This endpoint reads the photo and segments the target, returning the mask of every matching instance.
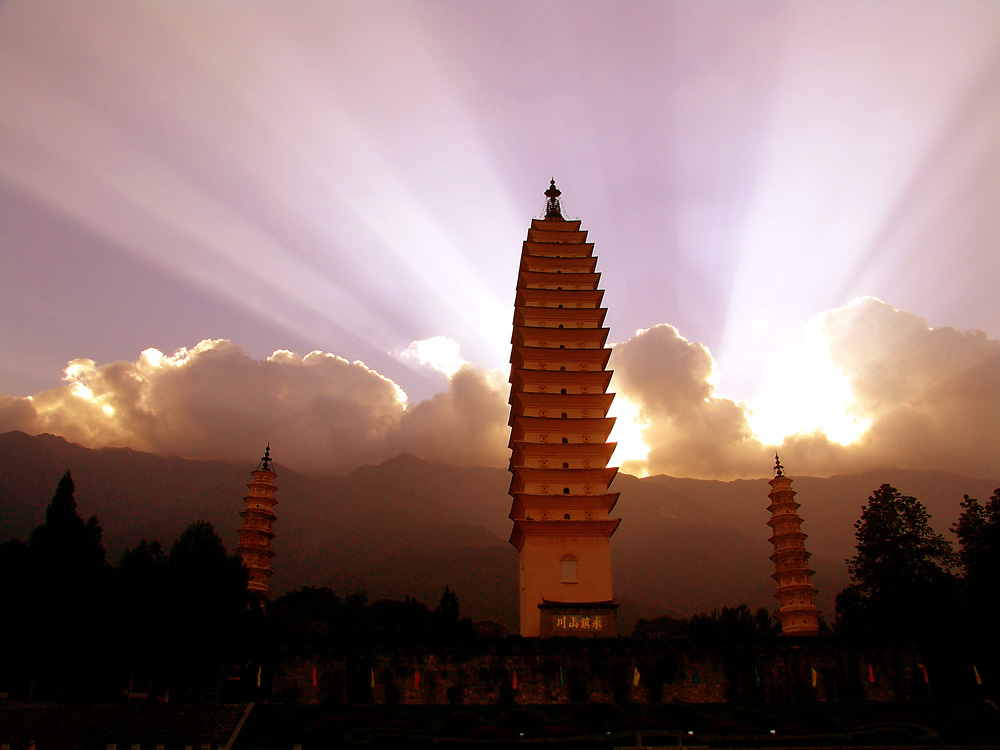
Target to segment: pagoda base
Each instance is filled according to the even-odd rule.
[[[560,602],[545,600],[538,605],[540,612],[540,637],[617,637],[617,610],[619,606],[615,601],[593,602]]]

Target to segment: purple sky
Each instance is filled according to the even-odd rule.
[[[458,344],[462,358],[485,371],[506,368],[518,258],[529,220],[544,210],[542,192],[553,175],[563,192],[565,214],[581,218],[596,246],[613,342],[629,342],[638,330],[670,323],[682,338],[711,350],[715,395],[754,406],[785,391],[772,376],[776,356],[808,350],[809,320],[868,295],[930,328],[978,332],[992,364],[1000,329],[1000,8],[996,2],[397,2],[8,2],[0,12],[0,394],[20,398],[59,387],[70,359],[136,363],[148,347],[169,354],[208,338],[232,341],[256,362],[282,348],[304,355],[316,349],[363,363],[406,391],[411,407],[453,387],[445,375],[401,354],[413,342],[443,335]],[[842,341],[868,336],[863,320]],[[870,397],[865,419],[884,414]],[[981,471],[1000,464],[992,447]],[[840,364],[855,385],[864,378]],[[1000,398],[994,382],[985,402]]]

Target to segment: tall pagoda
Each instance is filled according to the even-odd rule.
[[[247,507],[239,514],[243,520],[238,536],[237,552],[249,573],[248,588],[250,592],[266,597],[269,593],[268,579],[272,574],[270,562],[275,553],[271,549],[271,541],[275,535],[272,528],[276,518],[274,507],[277,503],[274,497],[277,488],[274,482],[276,475],[272,468],[272,461],[268,444],[265,453],[256,469],[252,473],[252,482],[248,485],[249,495],[244,498]]]
[[[815,604],[817,589],[812,582],[813,571],[808,568],[810,553],[806,550],[804,542],[807,536],[801,529],[802,520],[797,512],[800,505],[794,499],[796,492],[791,488],[792,480],[784,474],[779,458],[775,455],[775,476],[769,482],[772,489],[768,496],[771,500],[768,510],[772,513],[768,524],[774,531],[769,541],[774,545],[774,552],[770,558],[775,563],[775,571],[772,576],[778,584],[776,595],[779,605],[777,616],[781,624],[782,635],[816,635],[819,631],[819,610]]]
[[[520,629],[523,636],[616,636],[618,605],[613,601],[610,540],[621,520],[609,516],[620,495],[608,489],[618,470],[607,466],[616,445],[607,441],[615,420],[607,416],[615,394],[607,392],[610,383],[608,335],[593,246],[578,220],[566,220],[562,215],[558,190],[553,179],[546,193],[545,219],[533,219],[522,249],[513,320],[510,385],[510,463],[513,530],[509,542],[519,551]]]

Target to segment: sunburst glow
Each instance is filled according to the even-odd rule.
[[[641,467],[649,452],[649,447],[642,438],[642,431],[645,424],[640,415],[639,407],[621,394],[616,394],[608,415],[617,419],[608,440],[618,443],[612,458],[613,464],[626,467],[629,472],[641,476],[645,476],[645,470],[637,467]]]
[[[800,433],[822,432],[830,440],[843,445],[851,444],[860,438],[869,427],[870,421],[857,413],[848,377],[832,364],[827,349],[827,343],[820,330],[822,315],[810,321],[798,349],[778,349],[765,365],[763,381],[759,394],[750,405],[749,423],[758,437],[766,444],[779,445],[785,437]]]

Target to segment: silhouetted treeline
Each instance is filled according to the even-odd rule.
[[[930,516],[923,504],[885,483],[871,494],[856,525],[856,554],[846,562],[853,583],[836,597],[836,631],[843,634],[934,640],[950,635],[965,640],[994,640],[1000,610],[995,589],[1000,576],[1000,489],[984,504],[966,495],[961,503],[962,514],[952,529],[958,539],[959,549],[956,553],[951,542],[931,527]]]
[[[907,640],[919,645],[929,675],[928,686],[934,681],[970,688],[974,684],[995,696],[1000,681],[1000,643],[996,636],[1000,613],[997,592],[1000,579],[1000,488],[983,504],[965,494],[959,519],[952,528],[958,540],[957,554],[950,541],[931,527],[929,514],[921,502],[884,483],[870,497],[856,526],[857,553],[846,562],[853,583],[836,597],[836,632],[841,635],[894,641]]]
[[[84,521],[78,513],[72,476],[68,470],[59,482],[44,521],[26,541],[15,539],[0,543],[0,578],[7,589],[0,624],[0,691],[22,700],[104,700],[127,697],[164,700],[214,700],[254,696],[275,652],[322,641],[344,643],[474,636],[471,620],[460,618],[457,596],[447,587],[436,610],[413,599],[368,603],[366,593],[354,594],[342,599],[328,589],[306,588],[285,595],[268,604],[247,593],[247,573],[236,553],[230,554],[210,523],[193,521],[166,551],[158,540],[145,540],[122,553],[116,565],[108,564],[97,517]]]
[[[780,625],[771,613],[764,606],[753,612],[745,603],[735,607],[725,607],[686,618],[675,618],[666,615],[656,618],[638,620],[632,632],[632,637],[647,638],[657,637],[666,638],[686,637],[697,638],[744,638],[770,636],[780,634]]]
[[[446,587],[438,606],[434,610],[415,599],[407,597],[402,600],[380,600],[369,604],[367,594],[360,592],[341,598],[328,588],[305,587],[278,597],[267,609],[267,627],[272,644],[297,649],[323,644],[393,643],[474,637],[475,631],[471,619],[461,617],[457,595]]]
[[[108,563],[97,518],[82,519],[78,513],[72,477],[68,471],[60,480],[43,522],[24,540],[0,542],[0,578],[6,587],[0,626],[0,691],[22,700],[107,700],[127,696],[166,700],[243,700],[266,695],[274,659],[316,650],[365,648],[369,645],[463,639],[476,635],[470,620],[461,617],[457,594],[447,587],[434,610],[415,599],[370,601],[363,592],[340,597],[328,588],[303,587],[268,603],[247,593],[247,573],[236,554],[230,554],[209,522],[192,522],[166,550],[157,540],[146,540],[123,552],[115,566]],[[954,530],[960,550],[931,528],[927,510],[915,499],[883,484],[869,499],[856,526],[857,554],[847,562],[853,583],[838,596],[835,634],[856,638],[906,640],[919,643],[929,671],[957,684],[968,683],[968,673],[1000,677],[1000,648],[995,635],[1000,609],[995,586],[1000,577],[1000,489],[985,504],[966,496]],[[632,634],[638,637],[749,638],[776,635],[780,630],[770,611],[739,605],[684,619],[665,617],[639,621]]]
[[[15,539],[0,544],[0,578],[9,586],[4,618],[0,618],[0,647],[3,664],[0,689],[27,700],[75,700],[119,696],[124,692],[147,693],[165,700],[174,695],[218,694],[228,667],[241,658],[256,619],[246,591],[246,572],[236,555],[230,555],[210,524],[193,522],[165,553],[158,541],[145,541],[122,554],[117,567],[107,563],[100,524],[95,516],[85,521],[78,514],[71,474],[67,472],[61,479],[42,524],[33,531],[26,543]]]

